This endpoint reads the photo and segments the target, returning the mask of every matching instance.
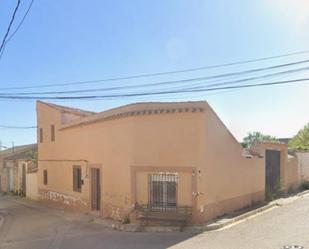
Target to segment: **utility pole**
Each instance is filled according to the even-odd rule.
[[[14,141],[12,141],[12,153],[14,153]]]

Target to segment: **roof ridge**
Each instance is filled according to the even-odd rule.
[[[121,118],[130,116],[150,114],[176,113],[187,112],[203,112],[205,103],[208,107],[207,101],[188,101],[186,102],[142,102],[129,104],[110,109],[79,119],[67,124],[64,124],[61,129],[64,129],[80,125],[84,125],[104,120],[108,120],[116,118]]]
[[[64,111],[71,112],[78,114],[84,114],[89,115],[96,114],[96,112],[85,110],[77,108],[65,106],[60,105],[52,103],[45,102],[41,101],[36,101],[42,103],[49,106],[53,108],[55,108],[59,110],[59,109]]]

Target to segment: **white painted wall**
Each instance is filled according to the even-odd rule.
[[[309,181],[309,152],[296,152],[296,155],[298,159],[299,167],[299,173],[301,181]]]
[[[26,176],[26,197],[32,199],[37,200],[38,198],[38,191],[37,176],[37,172],[33,172],[35,173],[27,173]]]

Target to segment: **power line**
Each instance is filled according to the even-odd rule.
[[[1,59],[1,58],[5,49],[6,44],[9,42],[18,31],[22,25],[26,18],[28,14],[29,13],[34,1],[35,0],[31,0],[31,1],[23,17],[18,25],[11,35],[7,38],[3,47],[3,49],[0,53],[0,61]]]
[[[24,22],[26,18],[29,13],[32,6],[34,2],[34,0],[31,0],[31,1],[23,17],[20,22],[16,28],[12,33],[7,39],[5,43],[7,44],[14,36],[18,31]]]
[[[38,127],[36,126],[12,126],[4,125],[0,125],[0,128],[11,129],[33,129]]]
[[[94,100],[100,98],[120,98],[129,97],[148,96],[163,95],[168,94],[181,93],[185,93],[204,92],[221,90],[232,89],[246,88],[255,87],[275,85],[289,84],[293,83],[297,83],[309,81],[309,78],[300,78],[302,79],[297,79],[264,83],[245,85],[240,85],[230,86],[211,88],[189,89],[178,90],[170,91],[162,91],[152,92],[136,93],[120,94],[102,95],[98,95],[66,96],[48,96],[50,97],[42,96],[20,96],[16,95],[4,96],[0,96],[0,99],[23,99],[34,100],[38,99],[51,100],[63,100],[86,99],[90,99]]]
[[[209,69],[213,69],[226,67],[246,64],[254,62],[259,62],[274,59],[309,53],[309,49],[301,51],[273,56],[265,57],[254,59],[238,61],[229,63],[213,65],[198,67],[187,69],[170,71],[153,73],[146,74],[142,74],[127,76],[109,78],[92,80],[66,82],[62,83],[46,84],[33,85],[20,87],[14,87],[0,88],[0,90],[10,90],[25,89],[42,88],[55,87],[75,85],[79,85],[96,83],[103,82],[108,82],[134,79],[150,77],[168,75],[182,73],[198,71]]]
[[[3,39],[1,44],[0,47],[0,54],[2,55],[6,41],[7,37],[9,34],[11,27],[13,23],[18,9],[20,4],[20,0],[17,0],[17,4],[15,8],[9,24],[6,32]]]
[[[80,90],[58,91],[50,91],[30,92],[0,93],[0,95],[51,95],[57,94],[61,95],[66,94],[82,93],[103,91],[124,90],[149,87],[154,86],[161,86],[172,85],[182,83],[192,83],[198,81],[204,81],[203,84],[207,84],[206,80],[210,80],[224,78],[234,76],[238,76],[271,70],[302,64],[309,62],[309,60],[304,60],[272,66],[252,69],[243,71],[214,75],[202,77],[193,78],[177,80],[170,81],[156,82],[144,84],[138,84],[126,86],[120,86],[105,88],[86,89]],[[294,69],[280,72],[247,78],[241,80],[229,81],[210,85],[208,86],[213,86],[239,83],[257,79],[261,78],[265,78],[285,74],[293,73],[302,71],[309,70],[309,67],[304,67],[302,68]]]
[[[209,84],[205,86],[210,87],[211,87],[227,85],[235,84],[239,83],[248,82],[256,80],[270,78],[276,76],[281,76],[296,73],[298,72],[309,71],[309,67],[302,67],[304,68],[299,68],[290,70],[282,71],[274,73],[255,76],[247,78],[230,81],[223,82],[219,83]],[[201,86],[202,85],[191,88],[189,89],[197,89],[201,87]]]

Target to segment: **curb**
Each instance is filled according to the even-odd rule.
[[[305,190],[305,191],[299,193],[295,196],[303,197],[302,196],[309,194],[309,190]]]
[[[235,217],[230,219],[226,221],[220,220],[214,223],[209,224],[204,227],[204,231],[210,231],[217,230],[232,224],[246,219],[253,216],[258,214],[275,207],[279,207],[280,206],[276,203],[272,203],[272,204],[261,207],[248,212]]]
[[[207,225],[204,227],[203,231],[212,231],[220,229],[237,222],[240,221],[244,220],[262,212],[267,211],[267,210],[275,207],[279,207],[292,202],[306,195],[309,194],[309,190],[307,190],[297,194],[294,196],[288,197],[290,198],[294,198],[294,200],[293,199],[286,203],[285,203],[281,201],[285,199],[284,198],[278,199],[272,202],[267,205],[253,210],[235,217],[227,220],[228,221],[223,221],[224,219],[218,221]]]

